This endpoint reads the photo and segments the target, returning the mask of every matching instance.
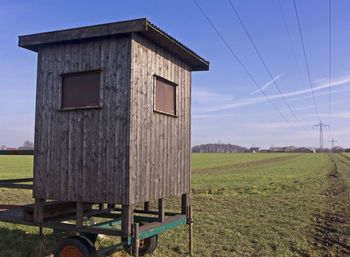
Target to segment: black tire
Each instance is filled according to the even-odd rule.
[[[150,237],[140,241],[139,255],[143,256],[147,254],[153,254],[153,253],[156,249],[158,242],[158,235],[156,235],[151,237]]]
[[[96,250],[92,243],[87,238],[80,236],[74,236],[66,239],[61,242],[58,248],[55,253],[54,257],[69,256],[70,256],[69,253],[75,251],[73,252],[78,253],[81,255],[79,256],[88,257],[98,257],[97,251]],[[63,255],[64,253],[68,253],[68,255]],[[74,256],[73,253],[72,256]]]
[[[156,235],[151,237],[150,237],[140,241],[139,255],[142,256],[143,256],[147,254],[153,254],[157,246],[158,242],[158,235]],[[128,246],[124,246],[124,248],[130,255],[131,251],[131,247],[129,244]]]

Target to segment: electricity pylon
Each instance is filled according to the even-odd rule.
[[[334,139],[332,136],[332,140],[328,141],[332,143],[332,150],[334,147],[334,143],[339,141],[335,140]]]
[[[323,128],[325,127],[329,127],[329,125],[324,123],[321,121],[317,124],[312,126],[315,127],[319,127],[320,131],[320,149],[323,149],[324,146],[323,141]]]

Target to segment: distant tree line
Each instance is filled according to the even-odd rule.
[[[247,148],[236,145],[226,144],[203,144],[201,145],[200,145],[192,147],[192,152],[195,153],[239,153],[244,152],[248,149]]]
[[[337,146],[330,149],[327,148],[323,149],[308,147],[285,146],[281,147],[271,147],[268,149],[262,149],[259,147],[252,147],[248,148],[236,145],[228,144],[200,144],[202,145],[192,146],[192,153],[232,153],[255,152],[282,152],[301,153],[324,152],[350,152],[350,147],[349,149],[345,149],[341,147]]]
[[[1,145],[0,150],[4,151],[7,150],[12,150],[10,151],[17,150],[34,150],[34,143],[29,140],[26,140],[22,146],[16,147],[8,147],[5,145]]]

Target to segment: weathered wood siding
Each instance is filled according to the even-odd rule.
[[[57,199],[62,200],[108,203],[127,203],[129,196],[129,159],[130,67],[130,37],[112,37],[110,38],[43,47],[39,49],[38,62],[35,137],[34,188],[33,194],[35,198]],[[102,75],[103,79],[101,96],[104,104],[101,109],[78,110],[72,111],[60,111],[62,82],[60,74],[96,69],[103,69]]]
[[[130,116],[130,203],[134,203],[174,196],[190,192],[190,162],[191,100],[191,68],[181,60],[140,35],[133,33],[131,44],[131,93]],[[153,78],[155,74],[177,84],[176,91],[176,117],[166,115],[154,112],[154,105],[153,101],[154,87]]]

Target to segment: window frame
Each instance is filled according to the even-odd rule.
[[[103,107],[103,69],[94,69],[92,70],[87,70],[72,72],[61,73],[60,76],[61,77],[60,82],[59,105],[58,111],[62,111],[79,110],[100,109]],[[91,105],[72,107],[63,107],[63,94],[64,80],[65,76],[69,75],[80,74],[84,74],[86,73],[98,73],[99,75],[99,94],[98,105]]]
[[[178,89],[178,84],[176,84],[176,83],[166,79],[165,78],[155,74],[153,76],[153,112],[165,115],[176,118],[178,117],[177,102],[177,98],[178,92],[177,87]],[[156,98],[157,80],[159,80],[169,85],[174,87],[174,114],[163,111],[157,110]]]

